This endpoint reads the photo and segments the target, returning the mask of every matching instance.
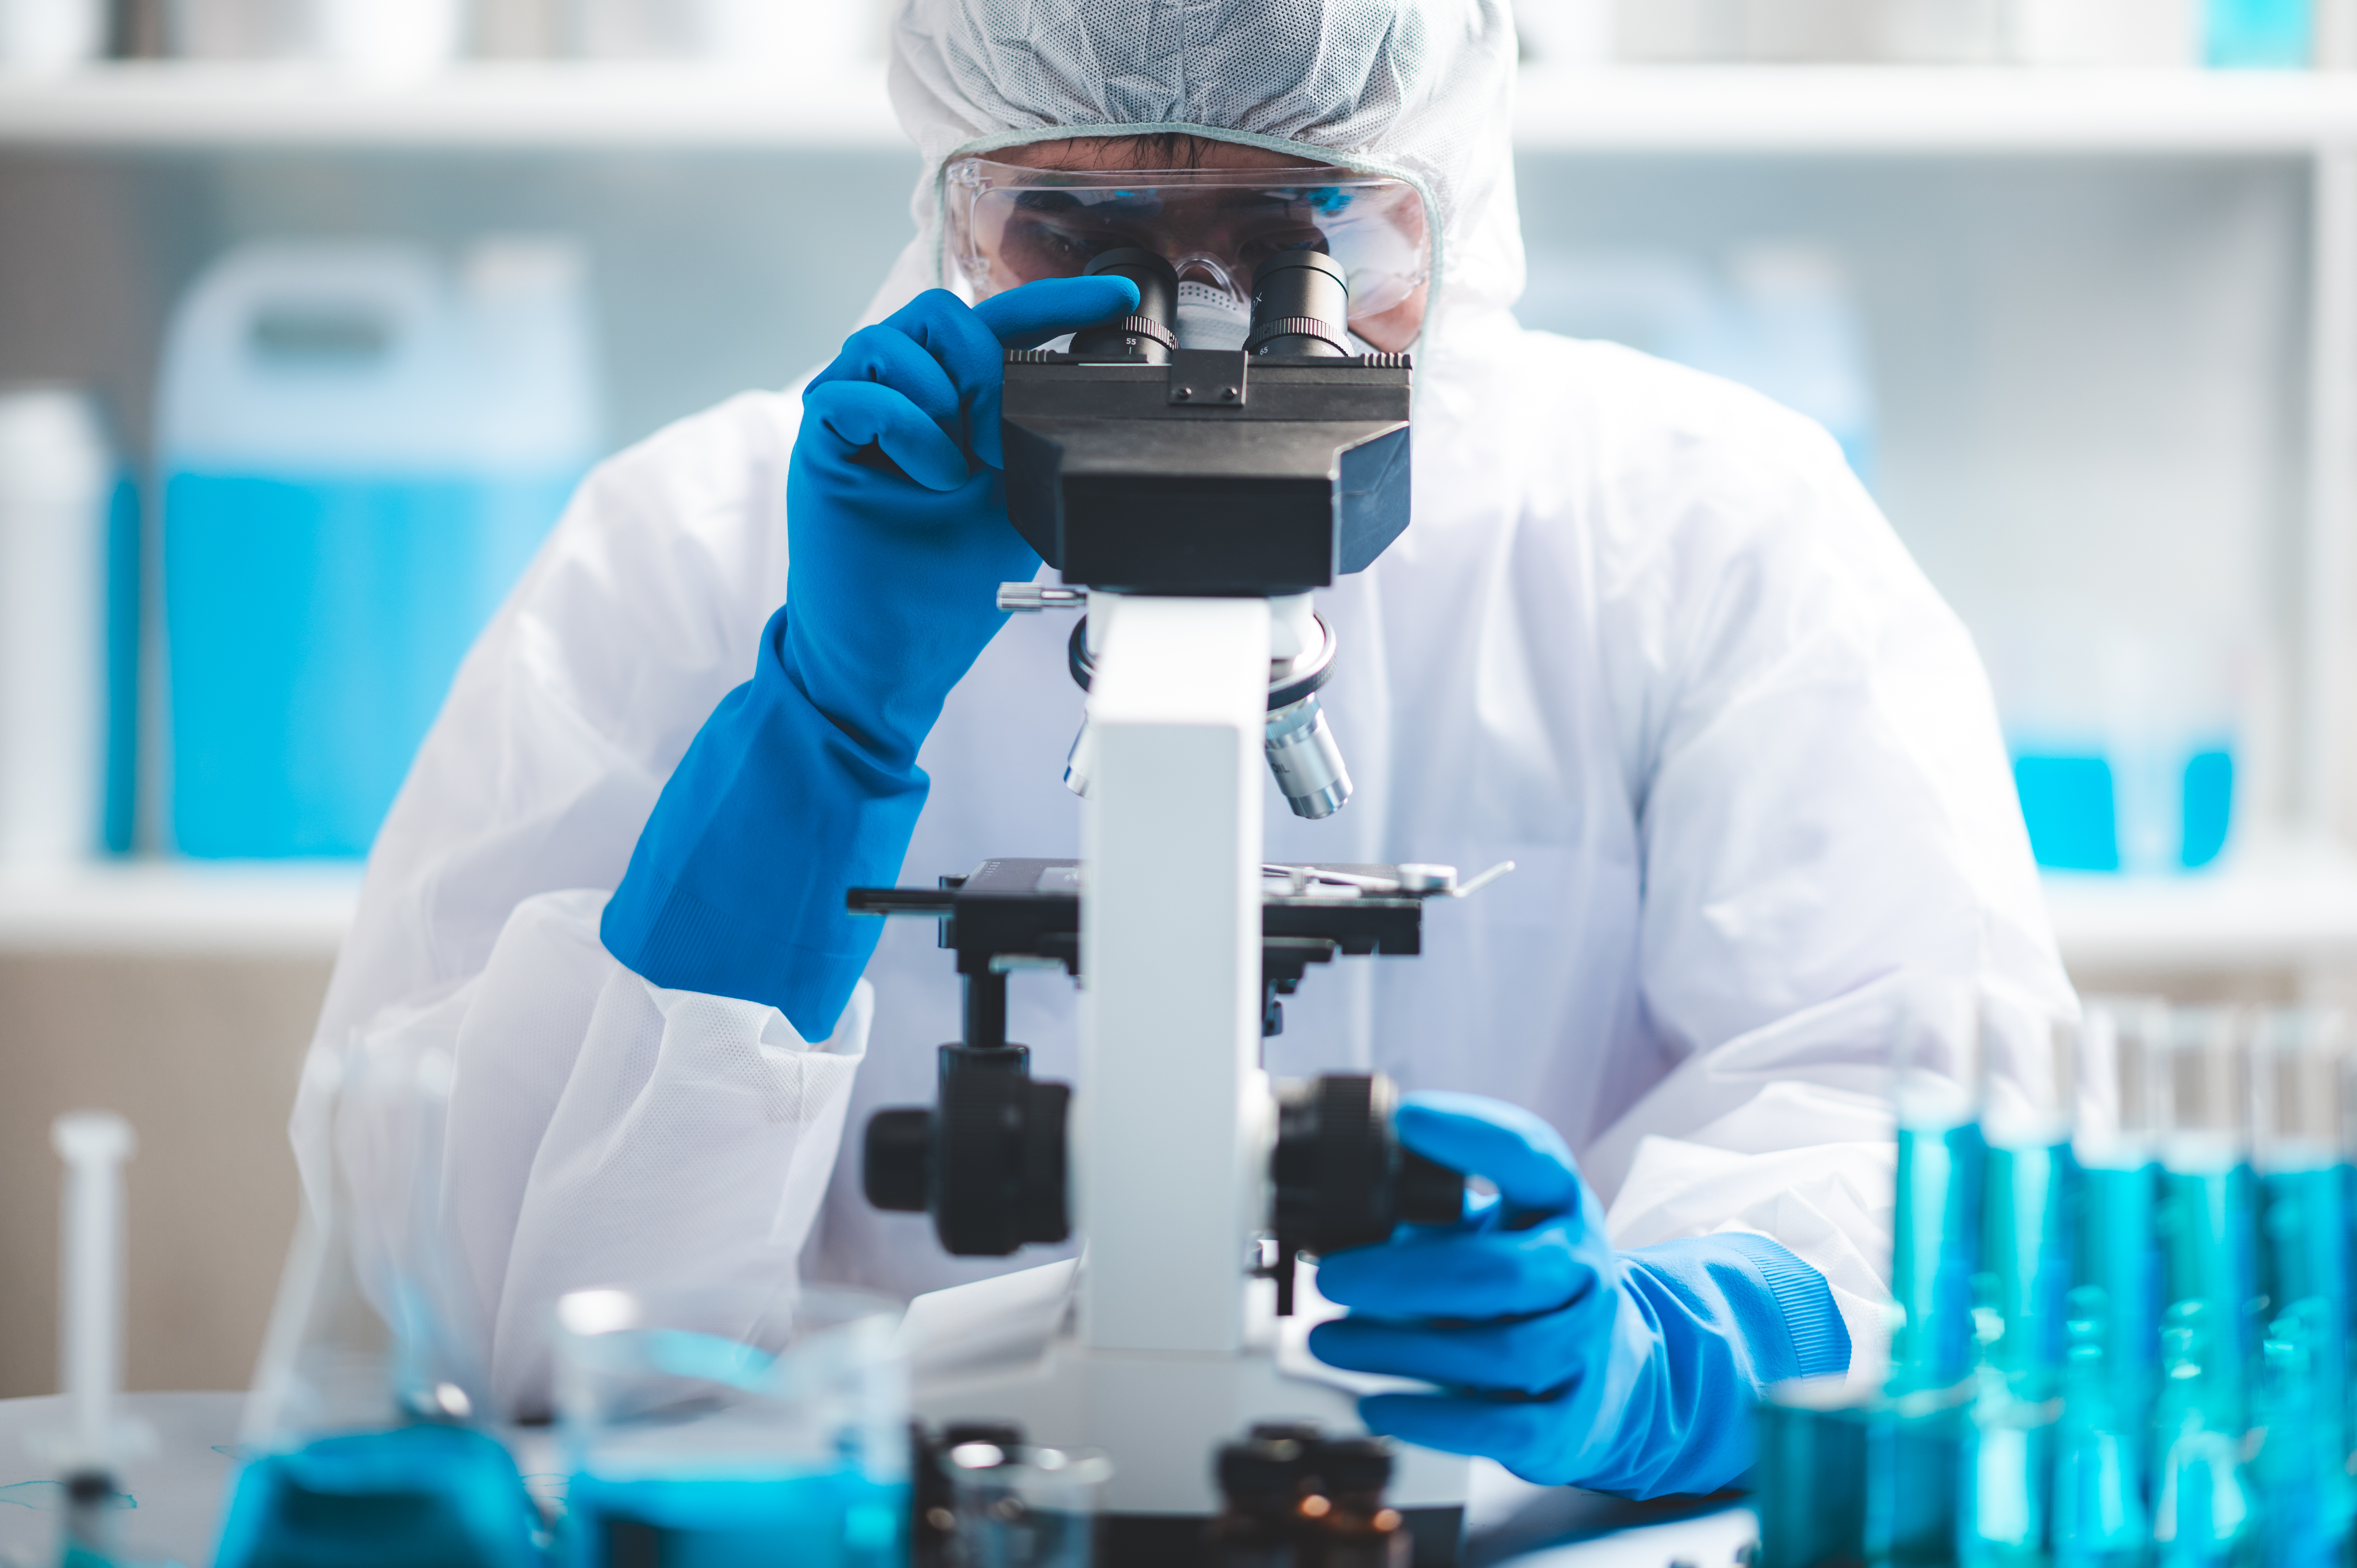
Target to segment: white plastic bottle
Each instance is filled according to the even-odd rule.
[[[315,0],[315,38],[319,53],[333,64],[361,76],[398,79],[426,75],[449,64],[459,50],[463,19],[460,0]]]
[[[0,390],[0,865],[59,865],[93,855],[101,846],[104,793],[106,524],[113,481],[112,459],[98,415],[86,394],[64,386]]]
[[[102,53],[105,41],[105,7],[102,0],[0,0],[0,71],[15,74],[56,74],[94,60]]]

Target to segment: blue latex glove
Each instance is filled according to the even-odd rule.
[[[1039,281],[969,307],[943,290],[929,291],[880,324],[858,331],[809,388],[787,478],[788,602],[767,625],[754,677],[720,702],[667,784],[602,918],[601,940],[618,960],[656,984],[776,1004],[807,1040],[830,1036],[878,938],[881,922],[845,914],[845,888],[895,881],[930,783],[914,760],[949,693],[1006,618],[994,602],[998,583],[1032,577],[1039,560],[1006,517],[1000,427],[1004,352],[1134,311],[1139,296],[1128,279],[1103,277]]]
[[[1788,1378],[1846,1371],[1851,1345],[1824,1279],[1773,1240],[1726,1233],[1616,1253],[1604,1230],[1602,1211],[1556,1132],[1532,1113],[1469,1094],[1422,1094],[1405,1097],[1395,1122],[1404,1145],[1452,1169],[1489,1178],[1498,1191],[1455,1227],[1403,1227],[1390,1242],[1336,1253],[1321,1261],[1318,1289],[1351,1314],[1313,1330],[1310,1349],[1335,1368],[1423,1379],[1452,1392],[1374,1395],[1361,1400],[1361,1415],[1372,1430],[1438,1450],[1491,1456],[1524,1479],[1638,1497],[1715,1491],[1735,1481],[1752,1462],[1749,1398],[1758,1387]]]

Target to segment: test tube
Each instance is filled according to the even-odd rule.
[[[118,1503],[114,1403],[121,1382],[123,1332],[123,1165],[135,1151],[135,1136],[127,1122],[112,1112],[91,1111],[60,1115],[52,1124],[52,1145],[66,1165],[61,1218],[59,1367],[71,1423],[68,1445],[65,1561],[112,1562],[116,1554],[113,1529]]]
[[[1896,1306],[1891,1349],[1891,1391],[1898,1394],[1955,1385],[1968,1371],[1972,1275],[1977,1264],[1981,1139],[1975,1122],[1975,1096],[1981,1085],[1977,998],[1969,983],[1925,979],[1907,987],[1899,1000],[1894,1023],[1892,1103],[1898,1129],[1892,1285]]]
[[[2158,1220],[2166,1281],[2161,1337],[2161,1378],[2155,1419],[2154,1542],[2160,1568],[2204,1568],[2250,1558],[2257,1534],[2257,1497],[2245,1458],[2250,1440],[2252,1360],[2255,1348],[2248,1308],[2255,1289],[2255,1196],[2249,1145],[2249,1016],[2239,1008],[2210,1007],[2174,1010],[2158,1085],[2163,1171]]]
[[[2045,1563],[2050,1545],[2053,1482],[2062,1366],[2064,1301],[2071,1284],[2071,1215],[2076,1194],[2069,1145],[2076,1091],[2077,1026],[2014,997],[1992,992],[1982,996],[1978,1020],[1984,1153],[1980,1270],[1975,1277],[1974,1395],[1959,1511],[1959,1553],[1965,1563]]]
[[[1863,1561],[1868,1428],[1877,1415],[1878,1400],[1852,1386],[1846,1377],[1834,1376],[1778,1382],[1763,1390],[1755,1411],[1759,1456],[1749,1484],[1760,1530],[1757,1568],[1854,1568]]]
[[[2266,1434],[2256,1462],[2267,1502],[2264,1552],[2275,1568],[2302,1568],[2336,1563],[2352,1515],[2348,1411],[2349,1330],[2352,1322],[2350,1209],[2339,1150],[2347,1028],[2341,1014],[2323,1008],[2280,1008],[2261,1016],[2254,1040],[2255,1161],[2257,1171],[2259,1293],[2265,1303],[2254,1413]]]
[[[66,1166],[61,1220],[59,1365],[71,1417],[76,1458],[83,1464],[102,1467],[113,1459],[113,1403],[121,1382],[123,1236],[122,1165],[135,1153],[136,1138],[127,1122],[110,1112],[69,1112],[52,1122],[52,1144]]]
[[[2156,1224],[2158,1176],[2156,1145],[2154,1076],[2169,1026],[2168,1006],[2153,996],[2086,998],[2075,1041],[2078,1072],[2072,1150],[2079,1191],[2072,1292],[2067,1299],[2063,1395],[2055,1484],[2054,1552],[2057,1568],[2133,1568],[2149,1550],[2149,1421],[2158,1377],[2162,1270]]]
[[[1875,1568],[1942,1568],[1956,1560],[1958,1490],[1964,1408],[1974,1388],[1968,1376],[1973,1275],[1978,1264],[1982,1144],[1975,1101],[1981,1087],[1979,999],[1968,981],[1924,976],[1897,991],[1891,1021],[1893,1106],[1897,1142],[1892,1281],[1894,1302],[1889,1397],[1868,1426],[1867,1502],[1863,1532],[1867,1562]]]

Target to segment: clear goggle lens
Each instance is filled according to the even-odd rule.
[[[1170,259],[1184,283],[1245,299],[1257,267],[1275,254],[1307,249],[1330,253],[1348,272],[1352,319],[1377,317],[1408,301],[1429,278],[1429,245],[1421,198],[1404,181],[1329,166],[1272,169],[1072,171],[1028,168],[972,157],[957,160],[945,173],[952,253],[981,297],[1043,278],[1079,276],[1097,255],[1117,248],[1144,248]]]

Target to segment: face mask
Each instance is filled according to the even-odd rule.
[[[1179,282],[1173,328],[1179,348],[1236,350],[1243,347],[1251,326],[1250,304],[1215,285],[1190,279]]]

